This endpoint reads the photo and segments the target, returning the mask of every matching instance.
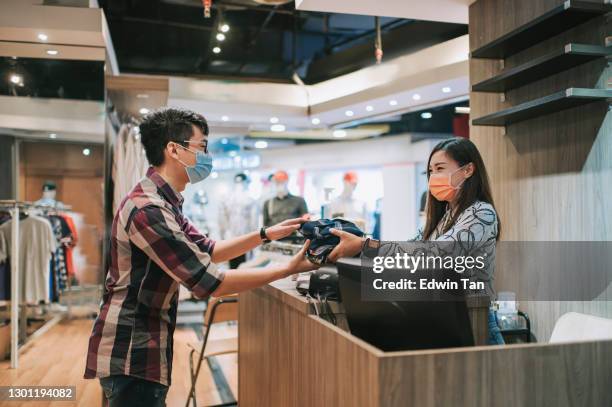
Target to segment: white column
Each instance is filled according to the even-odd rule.
[[[11,368],[15,369],[18,368],[18,356],[19,324],[19,266],[19,209],[16,203],[12,211],[12,226],[11,249]]]

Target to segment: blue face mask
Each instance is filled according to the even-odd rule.
[[[178,161],[185,166],[185,169],[191,184],[195,184],[202,181],[208,177],[212,171],[213,166],[212,163],[212,156],[209,154],[202,151],[197,151],[195,152],[191,150],[179,145],[182,148],[195,154],[196,156],[196,162],[194,166],[188,166],[178,159]]]

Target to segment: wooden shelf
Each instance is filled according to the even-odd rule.
[[[596,59],[612,55],[612,47],[570,43],[566,45],[560,50],[548,54],[528,62],[524,64],[504,71],[500,74],[496,76],[478,83],[472,86],[472,91],[479,92],[503,92],[535,81]]]
[[[608,4],[574,0],[568,0],[532,21],[517,28],[493,41],[478,48],[471,53],[472,58],[486,58],[501,59],[518,52],[591,19],[604,14],[612,10],[612,4]]]
[[[494,113],[472,120],[472,125],[491,126],[503,126],[540,116],[583,105],[594,102],[612,99],[612,90],[599,89],[569,88],[568,89],[537,99]]]

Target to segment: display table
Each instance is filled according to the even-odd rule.
[[[338,406],[487,406],[612,406],[612,393],[608,388],[612,380],[612,341],[563,344],[530,344],[502,346],[481,346],[423,351],[383,352],[338,327],[314,315],[314,308],[295,290],[293,281],[285,279],[239,295],[239,402],[242,407]],[[486,329],[486,310],[489,302],[477,301],[469,305],[477,343],[482,343]]]

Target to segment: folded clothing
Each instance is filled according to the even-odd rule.
[[[327,257],[337,245],[341,239],[330,232],[332,228],[350,233],[360,237],[365,233],[353,223],[342,219],[334,218],[336,219],[322,219],[305,223],[300,227],[299,231],[303,236],[311,241],[309,248],[305,256],[313,263],[318,264],[322,264],[327,261]]]

